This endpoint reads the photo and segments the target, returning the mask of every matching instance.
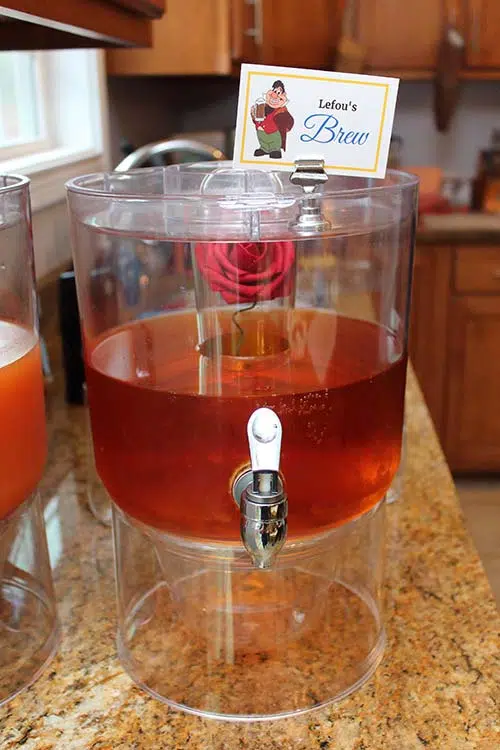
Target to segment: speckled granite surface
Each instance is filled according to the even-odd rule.
[[[116,660],[114,637],[114,588],[109,531],[92,518],[85,505],[86,452],[84,411],[78,408],[66,409],[56,399],[53,405],[51,462],[41,487],[47,504],[48,527],[63,634],[60,652],[37,683],[0,710],[0,747],[44,750],[64,748],[107,750],[154,748],[201,750],[252,749],[410,750],[426,748],[497,750],[500,746],[500,618],[474,547],[466,533],[450,476],[414,379],[410,375],[408,391],[408,455],[403,499],[388,507],[387,626],[388,644],[384,660],[373,678],[358,692],[339,704],[297,718],[246,725],[214,722],[172,711],[135,688]]]

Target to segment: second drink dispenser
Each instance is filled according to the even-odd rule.
[[[409,175],[390,171],[384,180],[329,177],[311,194],[295,174],[236,169],[228,164],[201,164],[86,176],[69,182],[69,199],[92,428],[97,470],[112,499],[118,599],[119,651],[124,666],[138,684],[169,704],[202,714],[243,720],[297,713],[342,697],[360,685],[373,671],[383,655],[384,636],[381,597],[385,494],[397,470],[400,456],[407,354],[407,323],[418,181]],[[123,273],[131,256],[138,260],[135,280]]]

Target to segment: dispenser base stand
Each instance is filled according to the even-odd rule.
[[[241,547],[197,543],[150,530],[113,508],[119,604],[118,652],[123,666],[138,686],[172,707],[203,716],[238,721],[275,719],[307,712],[343,698],[361,686],[371,676],[381,660],[386,640],[380,612],[384,507],[383,502],[364,515],[319,537],[288,541],[271,570],[256,570]]]
[[[39,495],[35,491],[9,518],[0,520],[0,706],[13,698],[32,684],[41,674],[56,653],[60,640],[60,629],[57,617],[43,515]]]

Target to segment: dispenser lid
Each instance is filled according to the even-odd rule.
[[[82,222],[96,228],[149,239],[210,240],[263,240],[300,238],[302,234],[293,228],[306,196],[303,187],[290,181],[293,172],[275,172],[234,167],[232,162],[207,162],[90,175],[74,179],[67,184],[73,211]],[[315,234],[319,236],[364,233],[398,223],[412,215],[417,177],[400,172],[388,171],[385,179],[360,178],[331,175],[316,187],[314,194],[328,223]]]

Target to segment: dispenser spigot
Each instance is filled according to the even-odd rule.
[[[287,499],[279,473],[282,428],[279,418],[270,408],[259,408],[251,415],[247,427],[251,461],[251,471],[246,472],[236,481],[233,491],[240,506],[241,518],[240,528],[242,540],[255,566],[262,569],[269,568],[285,542],[287,531],[287,520],[288,506]]]

